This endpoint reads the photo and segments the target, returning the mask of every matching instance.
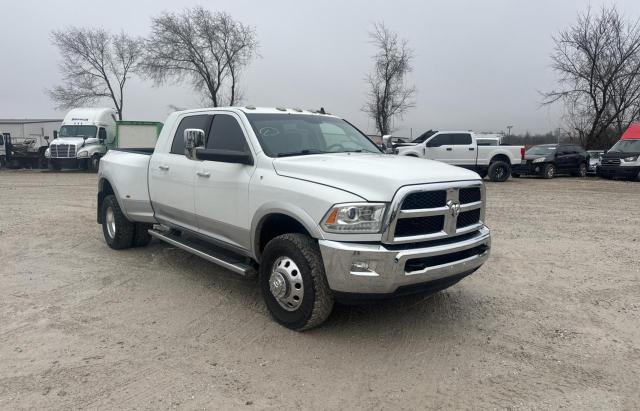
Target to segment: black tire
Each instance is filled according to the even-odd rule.
[[[38,158],[38,164],[37,164],[39,169],[47,169],[48,167],[48,160],[45,156],[45,150],[40,150]]]
[[[574,174],[574,176],[581,177],[586,177],[587,175],[587,167],[586,163],[580,163],[578,167],[578,169]]]
[[[142,247],[146,246],[151,242],[152,236],[147,231],[152,228],[151,224],[136,223],[133,238],[133,244],[132,242],[133,247]]]
[[[542,176],[546,179],[551,179],[555,177],[556,172],[556,168],[554,164],[546,164],[543,169]]]
[[[104,238],[109,247],[117,250],[130,248],[133,244],[136,225],[128,220],[126,218],[122,212],[118,203],[114,195],[108,195],[103,200],[101,212],[101,218]],[[108,226],[112,224],[111,219],[108,215],[109,209],[113,214],[113,226],[110,228],[115,232],[111,233]]]
[[[48,168],[53,171],[60,171],[61,169],[61,165],[54,160],[50,159],[48,161]]]
[[[301,331],[315,327],[323,323],[332,311],[334,300],[328,285],[319,248],[315,240],[306,235],[300,234],[285,234],[272,239],[265,247],[261,260],[259,276],[260,287],[267,307],[273,318],[280,324],[292,330]],[[300,304],[297,308],[290,310],[284,308],[272,292],[270,286],[270,280],[275,270],[275,264],[283,258],[289,259],[298,267],[299,273],[294,270],[294,275],[301,275],[303,292]],[[287,294],[290,294],[291,289],[287,287]]]
[[[506,162],[502,161],[496,161],[491,163],[488,170],[488,174],[490,181],[497,182],[503,182],[507,180],[511,174],[511,165]]]
[[[91,158],[88,159],[87,164],[87,168],[88,170],[93,172],[97,172],[99,168],[100,157],[98,154],[94,154]]]
[[[514,178],[520,178],[521,175],[518,173],[511,173],[511,176]]]

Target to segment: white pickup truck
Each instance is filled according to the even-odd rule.
[[[245,276],[256,275],[268,310],[279,324],[298,331],[322,324],[332,310],[334,301],[367,300],[416,292],[435,292],[450,286],[477,270],[488,258],[490,249],[490,233],[484,222],[485,188],[476,173],[442,163],[384,154],[361,132],[339,117],[301,110],[249,108],[215,108],[175,112],[167,118],[154,150],[110,150],[100,162],[98,180],[97,222],[101,224],[106,242],[113,250],[146,245],[152,236]]]
[[[478,144],[479,136],[472,132],[466,131],[437,131],[429,130],[409,143],[402,144],[396,147],[398,155],[416,157],[435,160],[470,169],[475,171],[482,177],[489,176],[490,181],[502,182],[507,180],[511,175],[512,165],[520,165],[524,156],[524,146],[489,145]]]

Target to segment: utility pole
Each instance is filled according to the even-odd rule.
[[[513,127],[513,125],[509,125],[505,127],[508,129],[508,133],[507,136],[510,136],[511,134],[511,130]]]

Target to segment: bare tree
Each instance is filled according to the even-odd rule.
[[[587,148],[601,147],[610,143],[612,127],[620,134],[632,121],[638,118],[640,111],[640,26],[638,22],[630,22],[619,14],[615,6],[601,8],[600,14],[594,15],[590,10],[578,16],[577,23],[554,38],[556,44],[552,57],[554,70],[560,75],[560,89],[545,94],[545,105],[561,100],[567,108],[568,117],[577,116],[569,121],[574,124],[568,128],[575,130]]]
[[[415,87],[405,85],[406,75],[412,71],[411,62],[414,53],[408,46],[408,41],[400,39],[382,23],[376,23],[373,30],[370,34],[370,38],[378,52],[373,56],[374,64],[373,72],[367,76],[366,81],[369,87],[368,100],[363,108],[364,112],[368,113],[375,121],[378,132],[382,135],[390,134],[392,130],[392,119],[397,116],[401,118],[406,111],[415,105],[413,100],[416,92]]]
[[[122,33],[113,35],[102,29],[71,28],[52,32],[52,41],[59,49],[62,59],[60,67],[63,77],[63,84],[55,87],[47,93],[56,103],[58,108],[66,109],[80,105],[91,104],[102,99],[109,99],[113,104],[121,121],[124,107],[124,91],[126,83],[130,75],[135,69],[141,53],[141,41]]]
[[[200,6],[191,9],[187,9],[181,13],[165,13],[152,19],[152,32],[146,43],[146,54],[142,66],[146,74],[158,85],[170,80],[179,81],[190,79],[195,89],[203,93],[207,101],[215,107],[226,103],[236,105],[240,99],[238,88],[241,72],[256,55],[258,45],[255,30],[251,27],[236,21],[228,14],[221,12],[212,13]]]

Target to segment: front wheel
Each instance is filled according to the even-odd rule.
[[[554,164],[548,164],[544,167],[543,172],[543,177],[546,179],[551,179],[555,177],[556,169]]]
[[[488,170],[488,174],[490,181],[497,182],[502,182],[506,181],[509,177],[511,173],[511,166],[507,162],[501,161],[496,161],[491,163]]]
[[[261,259],[259,279],[261,291],[267,307],[273,318],[282,325],[290,329],[299,331],[315,327],[323,323],[332,311],[334,300],[328,285],[319,248],[314,239],[302,234],[284,234],[273,239],[266,245]]]
[[[587,175],[587,167],[585,163],[581,163],[578,168],[576,175],[580,177],[586,177]]]
[[[99,168],[100,157],[98,154],[94,154],[88,161],[88,169],[93,172],[97,172]]]

